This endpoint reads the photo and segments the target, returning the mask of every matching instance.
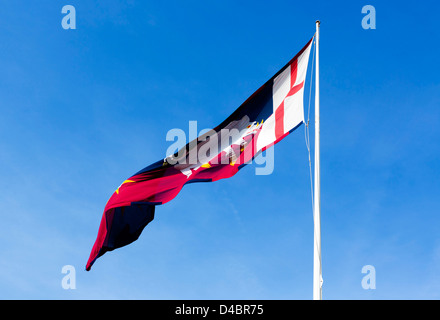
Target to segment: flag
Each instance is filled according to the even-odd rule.
[[[209,182],[231,177],[258,155],[281,140],[304,122],[303,93],[312,39],[284,67],[254,93],[220,125],[197,138],[176,152],[141,170],[123,182],[114,192],[105,206],[97,236],[85,268],[88,272],[96,260],[105,253],[129,244],[138,239],[144,228],[154,219],[155,207],[171,200],[177,195],[185,184],[196,182]]]

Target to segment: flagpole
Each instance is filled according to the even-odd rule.
[[[322,274],[321,251],[321,243],[320,206],[320,120],[319,109],[320,105],[319,92],[319,37],[320,21],[316,20],[316,35],[315,39],[316,47],[316,64],[315,87],[315,150],[314,173],[314,260],[313,283],[313,300],[322,300]]]

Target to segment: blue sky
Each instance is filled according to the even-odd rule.
[[[122,181],[146,166],[164,157],[170,142],[164,140],[169,129],[180,128],[187,131],[189,121],[197,119],[200,130],[218,125],[281,67],[314,35],[316,18],[321,20],[321,162],[323,293],[325,299],[440,299],[440,199],[440,187],[439,35],[435,30],[439,4],[433,1],[421,5],[413,2],[316,1],[312,2],[288,1],[116,1],[2,1],[0,12],[0,195],[2,222],[0,226],[0,299],[312,299],[313,229],[309,175],[303,126],[275,147],[275,171],[269,176],[255,176],[255,166],[248,166],[231,179],[210,183],[187,185],[174,200],[156,209],[156,217],[135,243],[102,256],[90,272],[83,271],[96,235],[105,203]],[[76,7],[76,30],[63,30],[61,8],[68,4]],[[363,30],[361,7],[369,4],[376,8],[376,30]],[[76,270],[76,290],[64,290],[61,285],[63,265],[73,265]],[[376,270],[376,290],[364,290],[361,285],[363,265],[373,265]]]

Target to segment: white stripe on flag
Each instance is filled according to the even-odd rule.
[[[258,151],[273,144],[277,140],[304,121],[304,111],[303,102],[304,84],[306,76],[309,57],[312,41],[303,53],[275,78],[273,84],[273,114],[265,121],[263,125],[257,141],[257,151]]]
[[[275,113],[276,110],[284,100],[291,88],[291,66],[289,65],[285,70],[274,79],[273,88],[273,112]]]

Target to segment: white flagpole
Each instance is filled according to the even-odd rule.
[[[315,151],[314,174],[314,261],[313,284],[313,300],[322,300],[322,274],[321,251],[321,242],[320,209],[320,123],[319,108],[320,104],[319,93],[319,35],[320,21],[316,20],[316,36],[315,40],[316,44],[316,65],[315,88]]]

